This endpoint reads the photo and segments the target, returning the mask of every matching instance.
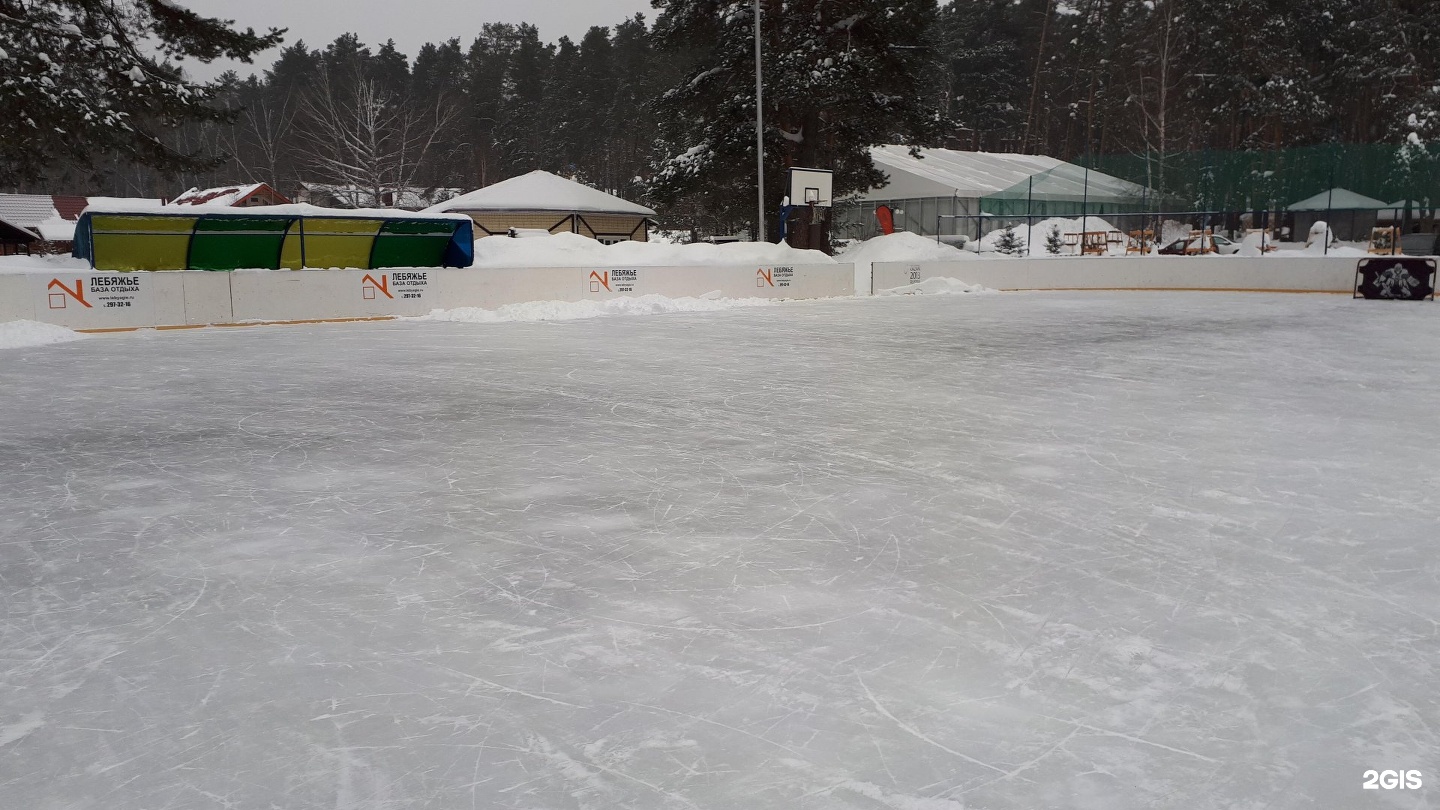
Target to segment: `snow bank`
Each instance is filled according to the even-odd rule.
[[[941,277],[934,277],[914,284],[877,291],[876,296],[919,295],[937,295],[960,294],[993,293],[997,291],[980,285],[972,285],[955,278]]]
[[[1022,246],[1028,245],[1029,238],[1033,236],[1035,247],[1029,254],[1033,257],[1051,255],[1046,252],[1045,241],[1051,229],[1057,225],[1061,234],[1078,233],[1083,230],[1090,231],[1112,231],[1120,229],[1098,216],[1090,216],[1083,219],[1079,218],[1070,219],[1057,217],[1036,221],[1027,234],[1027,226],[1021,224],[1014,227],[1014,232]],[[990,231],[980,241],[980,250],[987,252],[994,252],[998,241],[1005,228]],[[1069,255],[1078,250],[1067,246],[1060,255]]]
[[[1238,250],[1235,255],[1252,258],[1263,256],[1262,243],[1267,248],[1273,249],[1273,243],[1264,244],[1264,240],[1268,240],[1268,236],[1257,230],[1252,232],[1247,232],[1242,239]]]
[[[1325,255],[1327,243],[1334,244],[1336,240],[1333,231],[1325,220],[1317,220],[1310,228],[1307,235],[1307,240],[1303,249],[1308,255]]]
[[[69,342],[86,338],[86,336],[61,326],[28,320],[20,320],[0,323],[0,350],[41,346]]]
[[[853,262],[855,266],[855,287],[857,294],[864,295],[871,289],[872,264],[876,262],[936,262],[978,260],[983,258],[977,254],[938,242],[933,238],[907,232],[898,232],[852,243],[835,257],[842,262]]]
[[[787,245],[770,243],[680,244],[629,241],[608,245],[578,234],[560,233],[547,237],[518,239],[505,236],[482,237],[475,242],[475,267],[530,267],[703,266],[799,264],[833,264],[836,260],[818,251],[793,249]]]
[[[950,245],[937,242],[934,238],[907,232],[897,232],[854,243],[836,257],[841,261],[869,264],[876,262],[905,262],[959,261],[981,259],[975,254]]]
[[[491,323],[577,320],[611,316],[659,314],[682,312],[706,312],[753,306],[763,306],[775,303],[772,299],[757,298],[733,299],[702,297],[688,297],[672,298],[655,294],[591,301],[540,301],[505,305],[492,310],[473,307],[465,307],[448,310],[436,310],[412,320],[446,321],[472,323]]]
[[[42,255],[30,256],[18,255],[0,257],[0,274],[70,271],[90,272],[90,268],[87,261],[64,255]]]

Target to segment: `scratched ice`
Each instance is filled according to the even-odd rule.
[[[1440,309],[1314,296],[1059,293],[824,302],[718,312],[539,324],[398,323],[145,333],[0,354],[0,808],[980,808],[1416,808],[1435,805],[1440,774],[1440,434]],[[1421,791],[1361,791],[1368,768],[1422,770]]]

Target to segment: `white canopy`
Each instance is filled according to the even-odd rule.
[[[1353,192],[1343,188],[1335,187],[1290,205],[1286,210],[1293,211],[1360,210],[1380,209],[1390,207],[1388,203]]]
[[[889,178],[889,184],[859,195],[860,200],[888,200],[939,197],[981,198],[1009,191],[1011,196],[1022,193],[1028,180],[1035,178],[1033,192],[1037,198],[1082,200],[1087,197],[1096,202],[1139,199],[1147,193],[1143,187],[1095,170],[1086,172],[1083,168],[1049,156],[1020,154],[975,152],[944,149],[922,149],[912,158],[906,145],[885,145],[871,148],[871,158]]]
[[[656,214],[653,210],[577,182],[543,171],[537,170],[524,175],[499,182],[440,203],[425,210],[433,212],[502,211],[545,211],[579,213],[618,214],[652,217]]]

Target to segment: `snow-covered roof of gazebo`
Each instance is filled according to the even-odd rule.
[[[432,212],[502,211],[546,211],[580,213],[597,213],[654,216],[655,212],[651,209],[574,181],[544,171],[536,170],[524,175],[499,182],[440,203],[427,209]]]
[[[1288,206],[1287,210],[1292,211],[1357,210],[1366,210],[1388,208],[1391,204],[1342,188],[1337,187],[1322,192]]]

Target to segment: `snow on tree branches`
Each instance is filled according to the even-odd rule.
[[[222,57],[245,60],[280,41],[282,32],[274,29],[263,35],[230,29],[230,22],[202,17],[166,0],[0,0],[0,107],[7,113],[0,117],[0,186],[41,177],[49,166],[62,159],[84,162],[96,154],[114,153],[143,164],[169,170],[191,168],[212,162],[206,155],[180,153],[162,143],[158,133],[190,120],[225,120],[230,114],[211,103],[221,87],[216,83],[200,84],[187,81],[175,63],[187,58],[209,61]]]
[[[802,166],[835,169],[837,195],[884,184],[884,177],[870,161],[867,147],[884,143],[928,143],[939,137],[945,126],[939,111],[922,100],[921,86],[926,70],[925,30],[937,12],[933,0],[763,0],[761,19],[765,85],[766,198],[779,207],[786,166]],[[661,11],[651,35],[665,58],[684,62],[689,70],[656,102],[660,128],[650,193],[655,202],[669,206],[692,204],[738,226],[754,220],[755,94],[752,3],[714,0],[657,0]]]

